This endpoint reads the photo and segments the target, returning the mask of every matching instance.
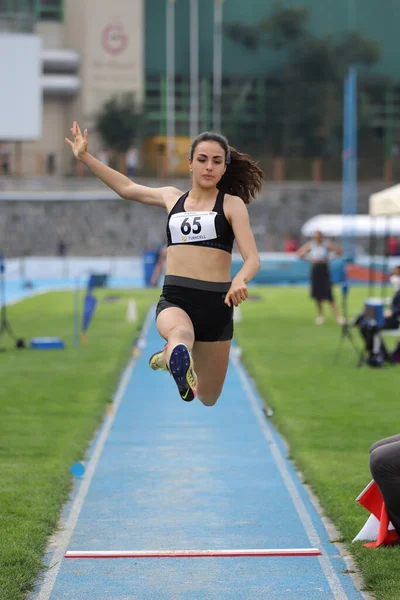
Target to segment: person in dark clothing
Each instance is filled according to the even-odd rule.
[[[386,329],[394,329],[400,326],[400,265],[398,265],[393,268],[391,278],[390,276],[390,281],[395,291],[391,304],[390,314],[385,316],[385,321]]]
[[[344,317],[340,315],[333,295],[329,267],[329,263],[332,258],[342,254],[342,250],[340,246],[329,241],[325,241],[321,231],[315,231],[313,235],[313,240],[305,244],[297,251],[297,255],[301,258],[311,263],[310,279],[311,287],[311,297],[315,302],[317,311],[316,324],[320,325],[324,323],[324,318],[322,305],[324,301],[329,301],[333,314],[338,323],[344,324]]]
[[[400,342],[391,356],[387,350],[380,334],[381,330],[392,330],[400,327],[400,265],[393,268],[390,280],[394,288],[395,292],[392,298],[390,309],[385,313],[383,325],[379,325],[371,321],[365,313],[360,314],[354,321],[354,325],[358,325],[361,334],[365,342],[365,348],[369,355],[368,362],[371,366],[381,366],[386,359],[393,362],[398,362],[397,356],[400,351]]]
[[[157,259],[154,268],[153,273],[150,280],[150,286],[155,287],[157,286],[166,260],[167,252],[167,243],[161,243],[156,250],[157,254]]]
[[[65,257],[67,253],[67,246],[64,240],[63,239],[59,239],[57,243],[57,255],[61,257]]]
[[[373,444],[370,450],[370,456],[369,460],[371,473],[374,480],[378,486],[382,495],[390,520],[399,536],[400,536],[400,435],[394,435],[394,436],[383,439]]]

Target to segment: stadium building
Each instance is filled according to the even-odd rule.
[[[146,116],[141,138],[147,143],[147,153],[150,157],[165,140],[168,133],[168,40],[168,13],[173,7],[174,47],[173,57],[174,133],[187,149],[186,142],[191,133],[190,106],[190,81],[193,58],[190,51],[195,29],[198,33],[198,129],[203,130],[215,126],[216,17],[218,6],[223,15],[222,28],[222,57],[221,70],[222,130],[239,137],[245,135],[262,145],[264,135],[262,125],[266,98],[270,88],[266,74],[274,66],[278,69],[282,56],[264,48],[255,51],[247,50],[226,34],[225,26],[235,23],[254,24],[267,14],[270,7],[262,0],[250,0],[251,8],[241,0],[200,0],[196,22],[191,21],[192,0],[0,0],[0,41],[6,49],[7,41],[16,36],[22,41],[27,36],[36,36],[40,41],[40,89],[42,96],[41,132],[36,141],[3,139],[0,131],[0,169],[16,174],[30,175],[74,173],[74,162],[64,140],[74,119],[93,132],[95,116],[107,99],[125,92],[133,92]],[[382,59],[370,71],[371,78],[395,81],[398,76],[396,35],[400,14],[400,4],[394,0],[385,3],[385,11],[378,0],[340,0],[323,4],[314,0],[286,0],[285,6],[303,6],[309,9],[310,27],[318,36],[338,35],[355,29],[380,45]],[[397,133],[399,120],[395,118],[398,94],[396,86],[379,101],[374,124],[391,143]],[[101,149],[100,141],[92,135],[92,150],[96,152]],[[16,93],[23,94],[23,79],[20,75]],[[8,65],[13,69],[13,57],[10,50]]]

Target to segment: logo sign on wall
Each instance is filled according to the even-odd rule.
[[[103,29],[101,37],[102,41],[102,45],[106,52],[114,56],[122,53],[127,48],[128,44],[128,37],[122,25],[123,24],[110,24]]]

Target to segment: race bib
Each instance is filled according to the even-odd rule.
[[[184,212],[173,214],[169,222],[169,227],[171,235],[172,244],[210,240],[217,238],[215,220],[217,212]]]

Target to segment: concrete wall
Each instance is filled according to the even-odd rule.
[[[4,251],[9,257],[25,255],[50,256],[56,253],[57,242],[61,237],[67,245],[69,254],[77,256],[127,256],[140,255],[143,251],[156,245],[164,239],[166,218],[164,211],[158,208],[118,199],[104,187],[100,188],[94,187],[89,192],[67,191],[62,193],[39,191],[34,195],[28,192],[0,192],[0,251]],[[259,251],[277,251],[281,250],[284,233],[290,232],[297,235],[305,221],[318,214],[337,214],[341,212],[341,184],[274,184],[266,183],[261,195],[249,208],[250,216]],[[381,183],[359,186],[359,213],[368,213],[368,195],[383,188]],[[173,182],[179,189],[187,190],[187,182]],[[145,184],[158,186],[156,181],[140,181]]]

